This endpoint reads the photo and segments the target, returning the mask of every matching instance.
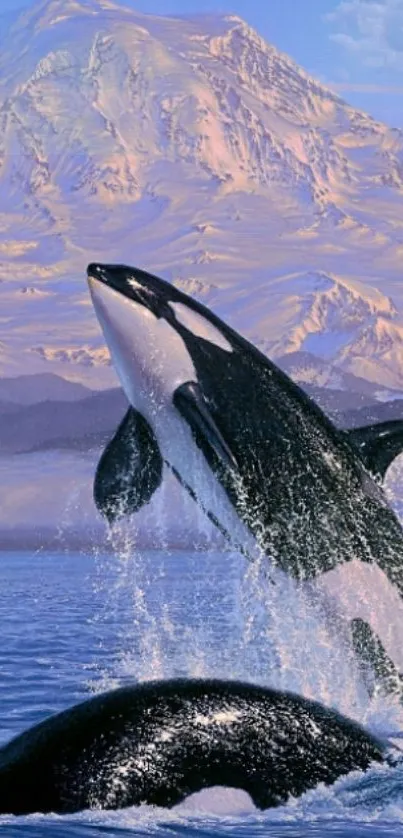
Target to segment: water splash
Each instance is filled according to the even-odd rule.
[[[403,714],[397,699],[375,692],[371,699],[351,647],[350,636],[342,622],[329,618],[323,601],[312,584],[301,585],[278,569],[268,569],[268,559],[257,549],[253,564],[234,551],[216,548],[197,550],[211,538],[211,524],[192,500],[184,497],[182,514],[192,522],[193,549],[179,551],[173,548],[169,485],[165,482],[147,511],[148,530],[161,549],[153,551],[141,549],[141,533],[136,526],[136,516],[115,526],[109,533],[110,554],[96,557],[99,591],[108,579],[107,606],[93,618],[114,629],[115,647],[111,662],[103,669],[99,667],[99,678],[92,688],[105,689],[129,681],[183,676],[236,678],[294,691],[333,707],[380,732],[400,729],[403,725]]]

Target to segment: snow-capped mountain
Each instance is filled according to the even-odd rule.
[[[387,387],[403,389],[403,290],[400,276],[403,236],[403,135],[351,108],[235,16],[172,18],[140,14],[108,0],[45,0],[21,15],[4,33],[0,61],[0,271],[3,326],[0,349],[0,373],[52,371],[93,385],[106,386],[115,380],[87,294],[84,273],[88,261],[124,261],[156,271],[202,299],[274,357],[306,350],[349,372]]]
[[[399,395],[393,391],[382,391],[379,386],[365,379],[344,371],[331,363],[307,351],[295,351],[286,354],[276,359],[279,366],[293,379],[304,387],[316,386],[323,387],[327,394],[330,390],[346,392],[350,394],[353,392],[366,398],[371,404],[385,398],[387,394],[390,399]]]
[[[254,305],[255,312],[245,306],[243,310],[235,313],[234,318],[239,328],[245,331],[247,320],[255,322],[255,332],[252,336],[254,342],[271,356],[276,358],[287,353],[308,352],[346,372],[393,389],[401,388],[403,379],[401,373],[403,366],[403,328],[399,312],[391,297],[385,295],[372,286],[368,286],[352,277],[341,277],[320,272],[305,272],[276,278],[261,286]],[[264,309],[259,316],[259,300],[266,299],[281,300],[284,312],[280,330],[276,329],[271,317],[268,322]],[[315,383],[324,386],[323,371],[316,367]],[[332,386],[330,380],[326,386]]]

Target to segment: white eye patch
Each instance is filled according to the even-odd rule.
[[[144,286],[134,278],[136,277],[133,276],[129,278],[128,277],[127,281],[130,286],[135,290],[144,290]]]
[[[173,310],[178,321],[187,329],[195,335],[204,339],[229,352],[233,351],[231,344],[226,339],[220,331],[206,318],[191,309],[182,303],[178,303],[170,302],[170,306]]]

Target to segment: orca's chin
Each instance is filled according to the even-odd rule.
[[[116,287],[116,283],[108,281],[109,273],[96,272],[92,264],[88,270],[88,284],[93,304],[121,384],[130,403],[136,409],[141,409],[149,421],[157,405],[172,405],[173,395],[176,389],[185,382],[196,380],[196,374],[189,354],[180,336],[167,319],[154,312],[152,305],[147,305],[141,290],[133,289],[130,294]]]
[[[89,263],[87,270],[87,276],[90,288],[96,285],[106,286],[131,302],[140,305],[158,319],[163,317],[172,322],[173,314],[167,302],[166,283],[135,268],[123,265]]]
[[[103,268],[103,266],[92,263],[88,265],[87,272],[87,279],[91,294],[96,289],[100,286],[105,286],[109,289],[123,296],[125,296],[123,289],[116,285],[108,274]]]
[[[97,278],[98,274],[99,274],[102,266],[96,263],[90,263],[87,267],[87,277],[90,278],[90,277]]]
[[[104,282],[108,285],[106,278],[105,272],[102,270],[102,266],[98,264],[94,263],[90,263],[87,268],[87,277],[88,281],[94,280]]]
[[[142,298],[141,294],[136,293],[136,289],[134,279],[128,285],[126,274],[126,270],[122,278],[122,272],[124,269],[119,266],[105,265],[94,263],[90,263],[87,268],[87,280],[91,291],[100,287],[105,287],[125,298],[135,303],[143,305],[147,308],[146,300]]]

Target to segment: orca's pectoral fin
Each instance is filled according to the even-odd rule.
[[[358,659],[360,667],[367,681],[368,677],[374,679],[374,687],[379,686],[386,695],[397,695],[403,702],[403,677],[387,654],[379,638],[372,630],[369,624],[363,620],[358,618],[351,621],[353,647]]]
[[[365,466],[375,475],[384,478],[388,468],[396,456],[403,452],[403,420],[394,420],[358,428],[354,428],[344,432],[351,442],[358,451]]]
[[[151,427],[142,415],[130,407],[112,439],[107,445],[101,457],[96,470],[93,489],[95,502],[98,509],[111,523],[127,514],[132,514],[149,502],[162,480],[163,462],[157,441]]]
[[[175,391],[173,398],[174,405],[190,427],[200,448],[205,451],[206,447],[212,450],[221,463],[226,467],[232,470],[237,470],[237,463],[234,455],[219,430],[198,384],[190,381],[179,386]]]

